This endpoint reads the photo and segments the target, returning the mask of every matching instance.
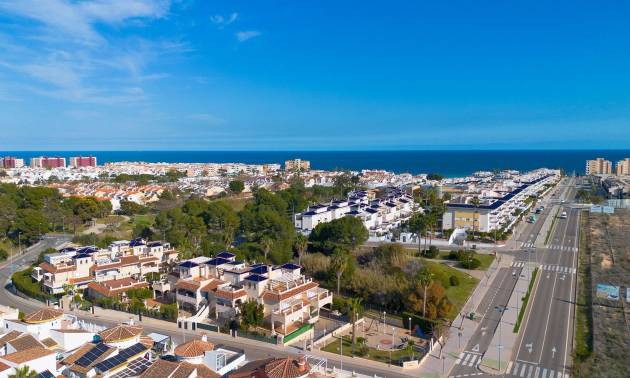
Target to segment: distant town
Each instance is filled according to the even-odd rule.
[[[556,304],[558,317],[537,318],[537,303],[556,290],[550,274],[564,282],[558,287],[573,286],[578,272],[573,258],[578,254],[578,218],[626,212],[630,157],[615,164],[602,158],[587,161],[585,175],[569,176],[557,169],[478,171],[466,177],[445,178],[436,173],[398,174],[381,170],[337,171],[313,170],[309,161],[294,158],[281,164],[116,162],[99,165],[93,156],[55,157],[33,157],[27,167],[19,157],[0,158],[0,258],[8,261],[0,269],[10,280],[1,295],[0,378],[21,370],[37,372],[37,377],[219,377],[394,376],[399,377],[431,374],[460,377],[480,372],[520,376],[525,372],[549,370],[550,376],[567,377],[572,366],[550,358],[537,368],[517,357],[528,352],[527,341],[550,323],[568,335],[573,323],[562,322],[563,313],[574,311],[574,291],[563,291],[564,302]],[[604,289],[612,292],[624,282],[616,279]],[[557,352],[571,355],[571,347]],[[512,332],[500,329],[508,323]]]

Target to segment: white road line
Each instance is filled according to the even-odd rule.
[[[512,367],[513,363],[512,361],[509,361],[506,372],[506,374],[510,374],[510,371]]]
[[[538,378],[540,371],[540,367],[536,367],[535,369],[534,378]]]
[[[558,378],[563,378],[563,376],[561,372],[559,371],[558,370],[557,377]]]
[[[520,365],[519,363],[515,361],[514,364],[514,370],[512,374],[515,375],[517,375],[519,370]]]
[[[544,367],[541,378],[546,378],[547,376],[547,369],[545,368]]]
[[[531,364],[528,369],[527,378],[531,378],[532,374],[533,367]]]
[[[456,365],[460,364],[461,360],[464,355],[463,351],[462,353],[460,353],[458,358],[457,359],[455,363]]]
[[[524,376],[527,365],[523,364],[521,369],[520,376],[521,377],[523,377]]]
[[[464,365],[468,365],[467,364],[469,360],[472,355],[468,354],[466,354],[466,356],[462,364]]]
[[[475,355],[473,355],[469,363],[468,362],[468,366],[472,367],[473,365],[474,367],[475,360],[476,362],[477,356]]]

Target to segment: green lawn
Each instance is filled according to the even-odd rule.
[[[454,276],[458,277],[460,284],[457,286],[449,286],[446,290],[446,295],[453,304],[454,306],[448,318],[451,320],[455,318],[479,282],[479,280],[459,270],[438,262],[427,259],[421,259],[431,270],[435,269],[437,271],[443,273],[446,277]]]
[[[378,350],[374,348],[368,348],[368,353],[364,356],[359,356],[357,352],[353,355],[360,357],[384,363],[390,363],[390,352],[388,351]],[[340,340],[334,337],[334,341],[325,346],[322,350],[328,352],[336,354],[340,354]],[[407,358],[411,355],[405,350],[397,350],[391,352],[391,361],[396,364],[401,358]],[[343,355],[348,356],[352,356],[352,344],[350,336],[343,336]],[[413,356],[419,356],[416,351]],[[358,350],[358,345],[354,348]]]
[[[481,253],[477,253],[474,257],[480,260],[481,264],[477,270],[487,270],[494,260],[494,255],[490,254]],[[446,260],[448,260],[448,258],[450,251],[441,251],[438,257],[438,258]]]

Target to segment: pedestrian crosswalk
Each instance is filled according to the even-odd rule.
[[[530,243],[526,242],[524,242],[521,244],[521,248],[534,248],[534,243],[528,242]]]
[[[550,264],[548,265],[542,265],[542,270],[544,271],[561,273],[566,274],[576,274],[576,268],[569,267]],[[513,261],[511,266],[515,268],[523,268],[527,266],[527,262],[523,261]]]
[[[563,373],[562,371],[541,367],[533,364],[515,361],[510,361],[507,368],[506,372],[506,376],[509,376],[525,378],[570,378],[570,374],[566,371]]]
[[[579,248],[575,247],[558,245],[549,245],[548,248],[549,249],[557,251],[570,252],[577,252]]]
[[[568,274],[575,274],[576,272],[576,268],[566,267],[567,266],[549,265],[543,265],[541,269],[545,271],[554,272]]]
[[[474,367],[478,366],[481,362],[482,359],[480,354],[471,352],[461,352],[457,360],[455,362],[456,365],[461,365],[465,366]]]

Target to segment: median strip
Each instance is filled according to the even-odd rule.
[[[518,333],[521,323],[525,313],[530,295],[537,276],[538,268],[535,268],[532,273],[531,280],[530,280],[527,292],[522,299],[523,302],[521,307],[516,321],[513,330],[514,333]]]
[[[545,245],[547,245],[550,237],[551,236],[557,219],[559,211],[560,211],[560,207],[559,206],[553,218],[552,223],[550,227],[547,231],[546,237],[545,240]]]

